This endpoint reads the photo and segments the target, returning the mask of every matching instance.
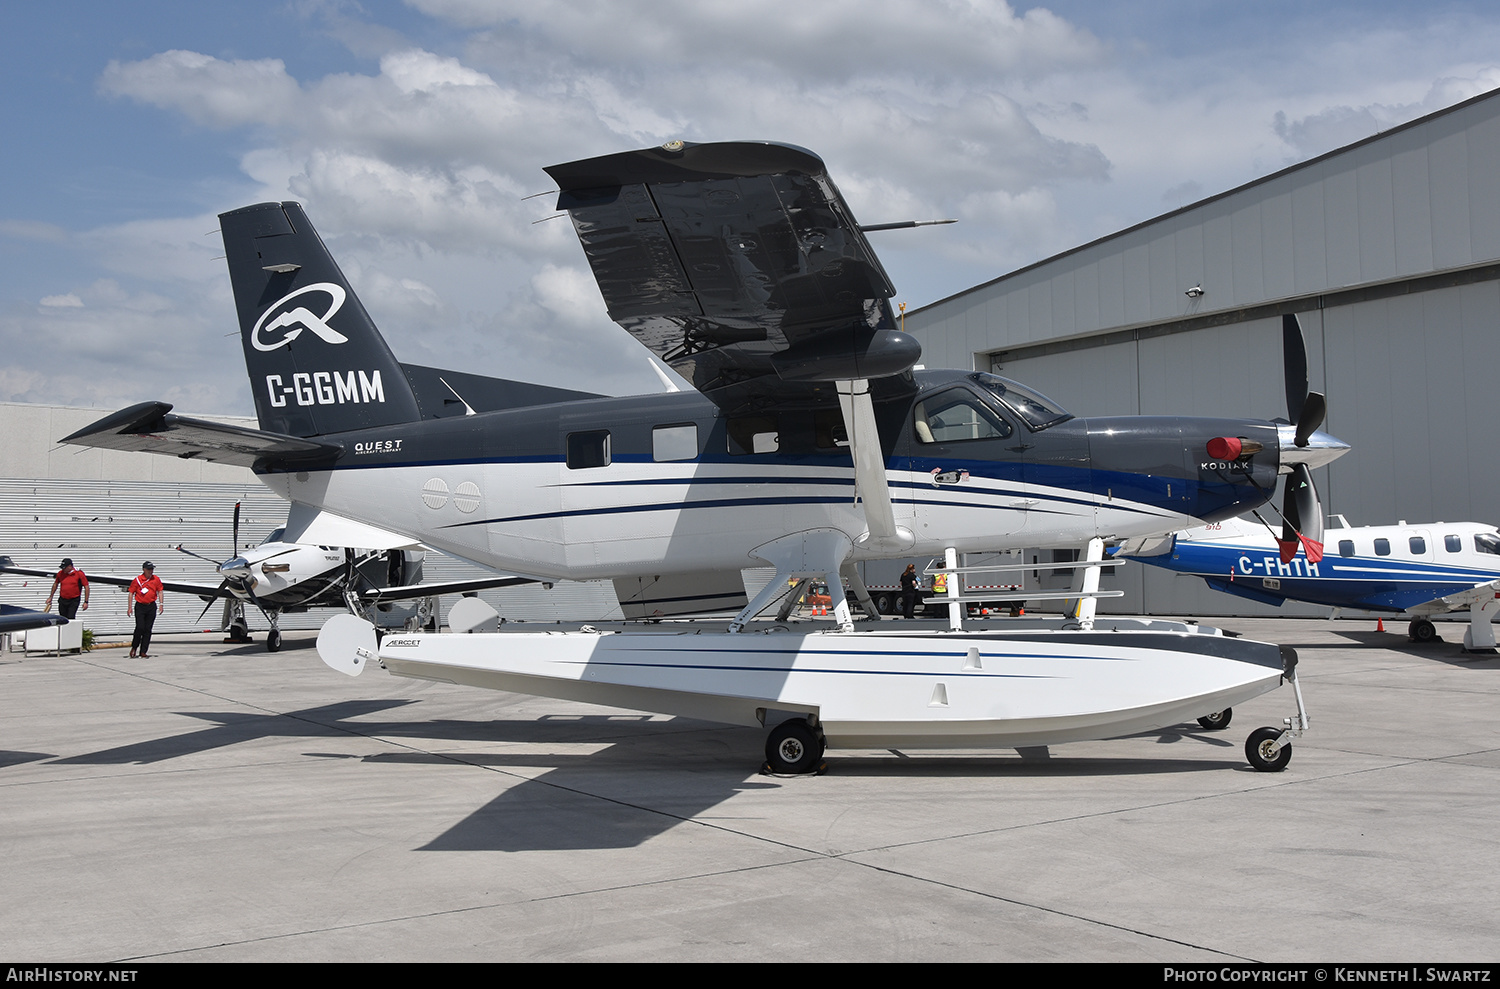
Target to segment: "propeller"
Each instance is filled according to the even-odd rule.
[[[232,543],[230,557],[223,561],[216,561],[186,549],[182,544],[175,546],[176,550],[190,556],[210,563],[220,570],[239,555],[239,541],[241,510],[242,504],[237,502],[234,508],[232,524]],[[232,585],[244,590],[252,604],[265,615],[265,608],[259,601],[254,591],[254,576],[246,578],[226,576],[217,589],[221,592]],[[208,601],[195,623],[200,622],[216,599]]]
[[[1282,535],[1277,539],[1282,563],[1289,563],[1296,554],[1300,543],[1310,563],[1318,563],[1323,557],[1323,512],[1306,459],[1288,456],[1284,446],[1282,462],[1294,464],[1285,486]],[[1305,339],[1295,314],[1285,314],[1283,318],[1283,345],[1288,415],[1293,429],[1292,438],[1294,447],[1303,450],[1310,448],[1312,438],[1324,421],[1327,409],[1325,395],[1309,391]]]

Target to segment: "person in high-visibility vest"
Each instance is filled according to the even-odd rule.
[[[947,592],[948,574],[944,573],[937,573],[933,579],[933,589],[935,594],[945,596]]]

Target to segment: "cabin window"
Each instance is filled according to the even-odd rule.
[[[1495,555],[1500,555],[1500,537],[1489,533],[1476,533],[1474,537],[1474,544],[1477,552]]]
[[[1012,434],[1011,426],[988,409],[965,389],[950,389],[922,401],[915,407],[914,428],[918,441],[924,443],[946,443],[985,439],[1004,439]]]
[[[1414,536],[1409,538],[1409,547],[1411,554],[1416,556],[1425,555],[1426,551],[1425,538],[1420,536]]]
[[[1385,538],[1378,538],[1374,540],[1375,555],[1380,556],[1387,556],[1391,553],[1389,540]]]
[[[1351,557],[1355,555],[1354,544],[1352,540],[1340,540],[1338,543],[1338,549],[1341,556],[1346,557]]]
[[[653,427],[653,459],[657,462],[669,462],[693,460],[698,456],[697,424],[693,423]]]
[[[750,416],[730,419],[727,424],[728,444],[728,452],[733,455],[743,455],[776,453],[779,449],[780,438],[776,418],[769,416]]]
[[[1456,553],[1462,551],[1462,541],[1460,536],[1451,534],[1444,537],[1445,551],[1452,553]]]
[[[608,430],[597,430],[584,432],[570,433],[567,437],[567,468],[578,469],[604,467],[611,463],[610,434]]]

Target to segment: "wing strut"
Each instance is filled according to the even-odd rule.
[[[856,540],[858,547],[900,555],[916,544],[912,530],[896,525],[887,476],[885,458],[877,428],[868,379],[846,379],[837,381],[838,395],[855,468],[856,496],[863,502],[867,532]]]

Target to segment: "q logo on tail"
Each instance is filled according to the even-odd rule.
[[[331,344],[344,344],[348,338],[330,327],[327,321],[339,310],[346,300],[346,291],[341,285],[323,282],[309,285],[288,294],[266,309],[253,329],[251,340],[254,348],[265,353],[289,344],[307,329],[324,341]],[[330,296],[330,304],[320,317],[304,306],[283,309],[290,301],[306,293],[320,292]],[[274,334],[275,330],[286,330],[278,337]],[[263,330],[270,334],[270,339],[262,337]],[[273,313],[277,314],[274,319],[267,320]]]

